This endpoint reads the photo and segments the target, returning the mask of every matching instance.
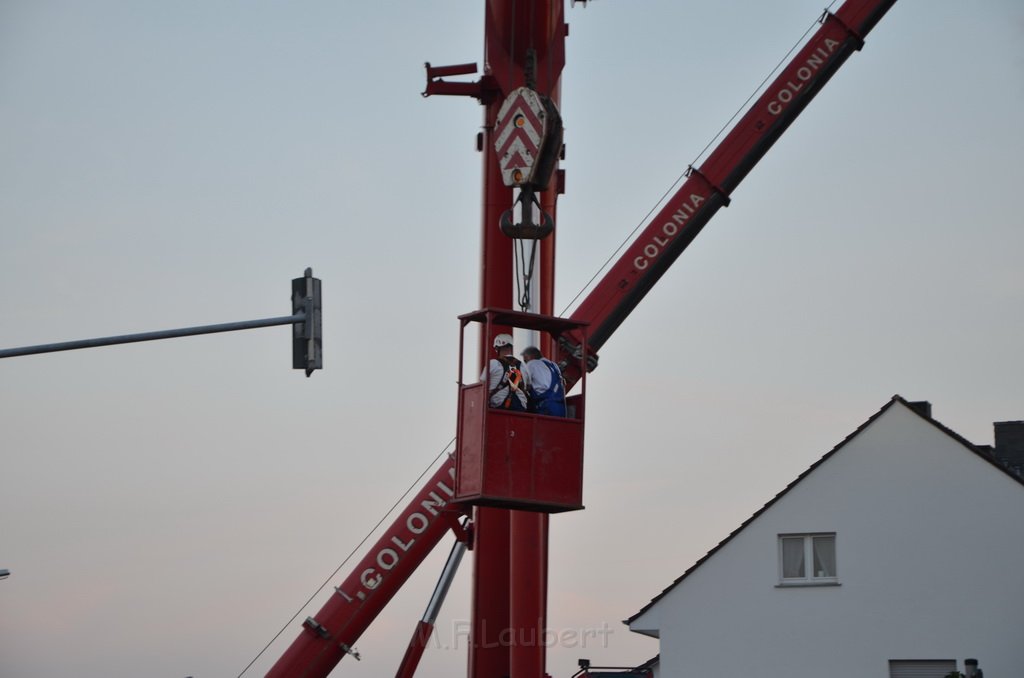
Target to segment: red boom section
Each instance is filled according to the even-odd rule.
[[[267,674],[276,678],[325,678],[344,656],[413,572],[454,524],[458,514],[445,509],[454,493],[454,461],[449,458],[410,503],[315,616],[306,620],[303,631]]]
[[[593,352],[598,350],[696,236],[718,209],[728,204],[730,194],[853,52],[861,48],[864,37],[893,5],[896,0],[848,0],[833,14],[826,14],[821,26],[699,168],[690,170],[688,179],[572,314],[571,319],[590,323],[588,341]]]

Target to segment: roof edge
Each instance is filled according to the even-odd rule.
[[[672,583],[636,613],[625,620],[624,624],[629,625],[649,610],[687,577],[727,544],[750,524],[777,502],[812,472],[834,455],[879,418],[895,404],[899,403],[918,416],[961,444],[971,452],[987,462],[1024,487],[1024,479],[1017,477],[999,464],[996,460],[983,452],[979,447],[931,417],[925,415],[899,394],[894,394],[886,404],[829,451],[809,467],[706,554],[697,561]]]

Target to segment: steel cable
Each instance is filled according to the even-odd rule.
[[[322,591],[338,573],[361,548],[404,500],[419,484],[422,479],[455,442],[454,437],[430,463],[424,471],[420,474],[400,497],[359,543],[305,602],[237,676],[241,678],[269,648],[288,628],[303,611]]]
[[[637,224],[623,241],[612,253],[569,303],[563,309],[559,315],[563,316],[605,270],[633,238],[640,229],[688,175],[691,167],[696,166],[703,156],[733,123],[740,114],[746,110],[750,103],[764,88],[769,81],[788,60],[791,55],[806,39],[808,35],[821,20],[815,20],[789,50],[771,70],[726,123],[710,140],[684,171],[677,178],[642,219]],[[838,0],[833,0],[825,10],[826,14]]]

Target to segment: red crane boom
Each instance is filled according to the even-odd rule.
[[[688,169],[688,178],[571,315],[571,319],[590,323],[587,341],[594,352],[601,347],[720,208],[728,205],[733,191],[849,57],[863,46],[864,37],[894,4],[896,0],[848,0],[836,12],[823,15],[821,26],[700,166]]]

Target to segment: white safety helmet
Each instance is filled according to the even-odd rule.
[[[513,347],[513,337],[509,334],[503,333],[495,336],[493,343],[493,348],[498,349],[505,347]]]

